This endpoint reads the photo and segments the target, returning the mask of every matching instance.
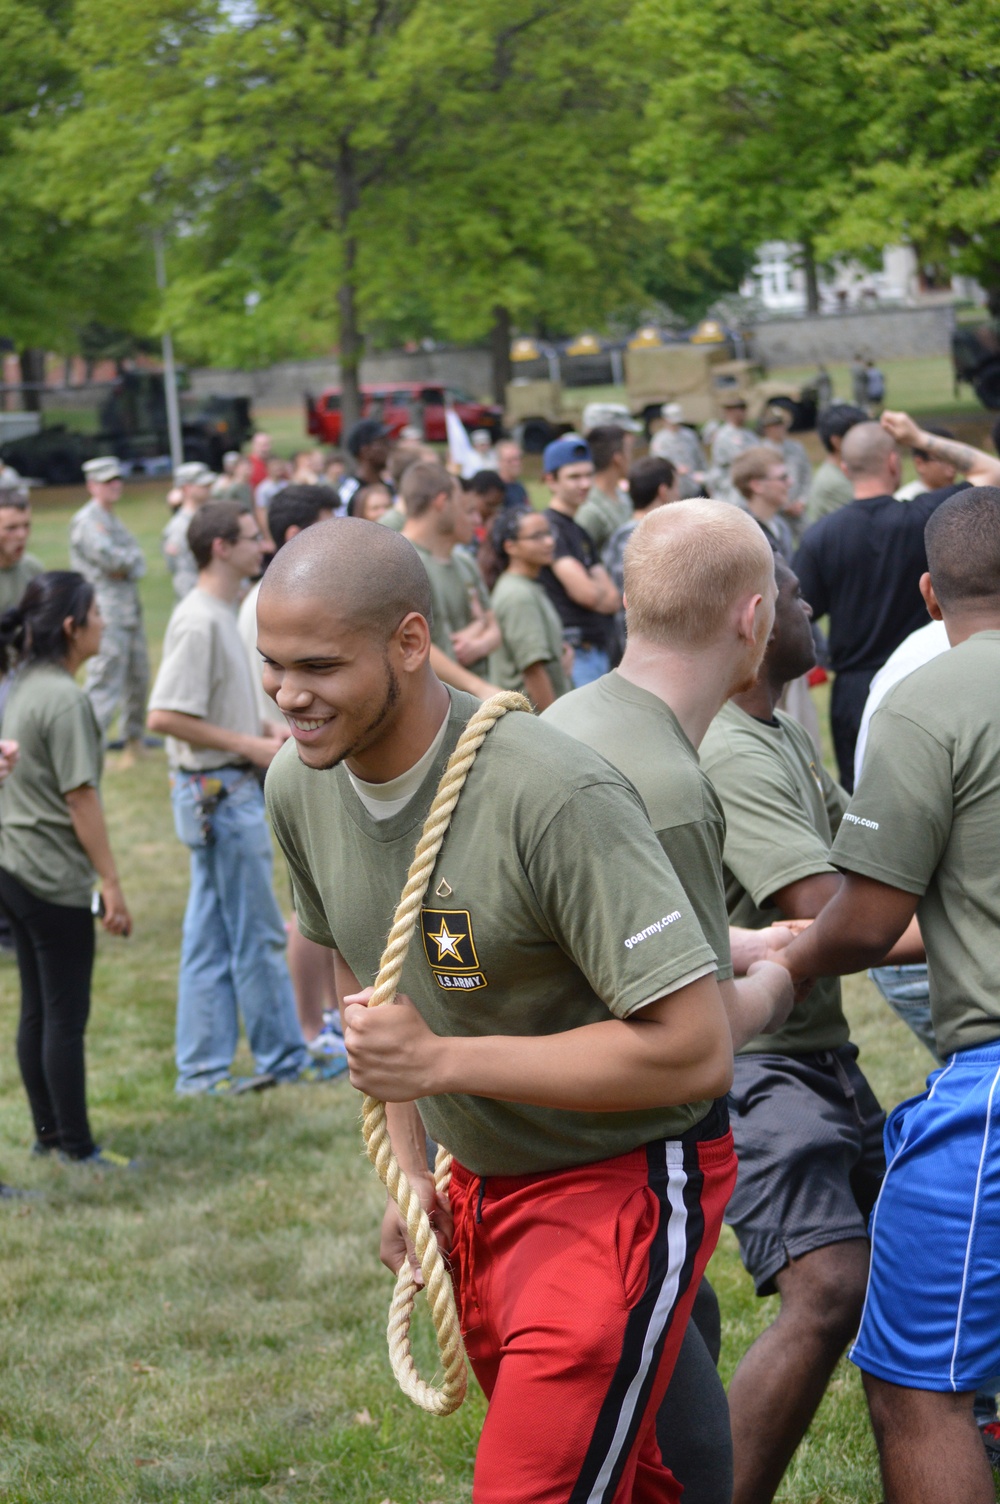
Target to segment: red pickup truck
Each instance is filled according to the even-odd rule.
[[[503,411],[500,407],[476,402],[466,394],[454,389],[412,382],[362,386],[362,418],[376,418],[388,428],[395,439],[406,426],[418,428],[424,441],[434,443],[446,443],[445,404],[453,406],[467,430],[486,429],[494,441],[502,436]],[[341,389],[332,387],[324,390],[319,397],[305,396],[307,433],[324,443],[339,445],[342,438]]]

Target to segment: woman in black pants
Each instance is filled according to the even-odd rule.
[[[58,1151],[67,1159],[107,1167],[125,1166],[129,1161],[95,1145],[87,1118],[83,1037],[89,1013],[95,941],[91,899],[95,876],[99,879],[105,930],[126,936],[132,927],[114,865],[98,791],[102,762],[101,735],[88,698],[74,681],[75,672],[99,649],[103,623],[91,586],[76,572],[57,571],[40,574],[29,584],[19,605],[0,616],[0,668],[17,670],[3,713],[3,736],[19,744],[17,766],[0,789],[0,902],[10,919],[23,993],[16,1051],[35,1126],[37,1153]]]

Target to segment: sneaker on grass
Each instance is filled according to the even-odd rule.
[[[295,1077],[290,1078],[293,1084],[316,1084],[332,1080],[346,1073],[348,1068],[346,1052],[342,1055],[323,1058],[305,1066]]]
[[[317,1060],[340,1058],[346,1058],[346,1048],[340,1029],[335,1027],[329,1013],[324,1013],[323,1027],[318,1035],[306,1045],[311,1055]]]
[[[75,1158],[60,1152],[60,1157],[64,1162],[75,1165],[81,1165],[96,1169],[129,1169],[137,1167],[138,1161],[99,1146],[95,1146],[94,1150],[87,1156]]]

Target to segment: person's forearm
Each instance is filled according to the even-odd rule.
[[[192,745],[247,757],[247,735],[214,724],[198,717],[179,712],[153,709],[148,713],[147,722],[149,730],[156,734],[169,736]]]
[[[677,1105],[721,1096],[731,1085],[732,1049],[728,1022],[718,989],[713,985],[718,1013],[710,1044],[706,1042],[706,1030],[686,1022],[675,1028],[668,1022],[608,1020],[548,1036],[519,1036],[455,1037],[442,1039],[434,1094],[459,1093],[539,1106],[582,1111],[616,1112]]]
[[[917,917],[915,915],[901,936],[877,965],[898,966],[920,964],[926,960],[926,952]]]
[[[100,799],[96,788],[89,786],[74,790],[65,796],[74,832],[79,842],[102,883],[118,883],[118,876],[108,836]]]
[[[974,484],[994,486],[1000,485],[1000,460],[975,447],[925,431],[920,430],[914,447],[921,449],[932,457],[952,466]]]
[[[613,614],[620,609],[622,602],[621,597],[611,577],[603,566],[593,566],[592,577],[598,588],[598,602],[595,609],[602,614]]]
[[[429,661],[434,672],[443,683],[472,694],[481,699],[488,698],[497,692],[496,688],[449,658],[440,648],[433,644],[430,648]]]
[[[895,964],[886,960],[902,931],[892,933],[866,910],[845,886],[825,907],[813,924],[774,958],[787,967],[797,982],[806,978],[849,974],[882,964]]]
[[[392,1148],[398,1162],[410,1181],[430,1173],[427,1161],[427,1134],[415,1102],[400,1102],[386,1104],[387,1122]]]
[[[784,1002],[790,1006],[782,1009],[782,1023],[790,1008],[791,982],[783,968],[772,964],[764,964],[751,976],[745,976],[719,985],[729,1022],[734,1053],[772,1025],[776,1009]]]

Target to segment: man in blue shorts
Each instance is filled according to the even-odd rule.
[[[873,717],[862,778],[832,847],[832,861],[846,873],[844,884],[808,930],[778,955],[798,978],[856,971],[877,963],[916,916],[928,956],[932,1020],[944,1066],[929,1078],[927,1091],[895,1108],[886,1126],[887,1173],[871,1221],[872,1256],[867,1298],[852,1358],[862,1370],[881,1463],[886,1504],[994,1504],[993,1483],[973,1414],[974,1392],[989,1389],[1000,1375],[1000,879],[1000,488],[976,486],[941,503],[925,529],[929,569],[919,583],[932,618],[944,620],[953,649],[912,673],[891,691]]]

